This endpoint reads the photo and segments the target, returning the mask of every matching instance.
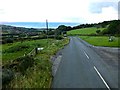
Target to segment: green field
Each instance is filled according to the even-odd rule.
[[[109,37],[107,36],[93,36],[96,34],[96,30],[101,30],[102,31],[106,28],[98,28],[98,29],[94,27],[90,28],[85,28],[72,30],[67,32],[67,35],[74,35],[72,36],[81,35],[79,37],[89,43],[96,46],[101,46],[116,47],[120,47],[119,43],[117,42],[120,42],[120,40],[118,38],[120,37],[114,37],[114,38],[113,42],[109,42]]]
[[[120,39],[118,37],[114,37],[114,38],[113,42],[109,42],[109,37],[105,36],[79,36],[80,38],[93,45],[97,46],[101,46],[114,47],[120,47],[120,43],[119,45]]]
[[[100,28],[98,29],[94,27],[90,28],[85,28],[72,30],[67,32],[67,35],[75,35],[79,34],[86,35],[92,34],[96,34],[96,30],[101,30],[101,31],[105,29],[106,28]]]
[[[11,60],[23,55],[25,53],[29,53],[33,48],[37,46],[39,47],[43,47],[44,49],[37,54],[34,58],[34,64],[26,70],[24,74],[22,74],[19,72],[18,71],[16,75],[15,76],[15,77],[9,84],[4,87],[9,88],[50,88],[51,83],[52,79],[51,69],[52,65],[51,61],[50,60],[51,57],[56,54],[57,51],[64,47],[64,45],[65,45],[70,41],[68,40],[70,39],[66,38],[61,40],[50,39],[46,40],[46,39],[39,40],[35,40],[27,41],[20,43],[22,42],[18,42],[11,44],[6,44],[2,45],[3,53],[3,61],[4,63],[2,64],[6,63]],[[22,49],[20,48],[21,46],[22,48]],[[19,54],[14,54],[17,53]],[[7,55],[7,59],[6,57]],[[24,46],[26,47],[23,47]]]
[[[38,47],[45,47],[47,42],[44,38],[43,40],[34,40],[30,41],[18,42],[13,43],[9,44],[11,43],[7,44],[3,44],[2,47],[2,59],[3,65],[6,61],[13,60],[24,55],[25,54],[29,53],[33,48]]]

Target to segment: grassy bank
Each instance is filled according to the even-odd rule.
[[[105,29],[106,28],[100,28],[98,29],[94,27],[90,28],[85,28],[72,30],[67,32],[67,35],[79,35],[77,34],[85,35],[96,34],[96,30],[101,30],[101,31]]]
[[[16,75],[15,73],[15,78],[7,85],[4,87],[15,88],[48,88],[50,87],[51,79],[52,79],[51,70],[52,62],[51,64],[50,58],[60,49],[64,47],[64,45],[68,43],[69,41],[69,40],[68,38],[61,40],[48,39],[50,40],[43,39],[45,40],[38,40],[23,42],[27,44],[25,45],[30,45],[28,44],[29,42],[31,47],[35,46],[39,44],[39,47],[43,47],[44,49],[42,51],[38,52],[38,53],[34,58],[34,64],[30,67],[28,68],[24,74],[22,74],[18,72],[17,73]],[[3,47],[4,50],[2,51],[7,50],[12,47],[7,45]],[[19,45],[17,44],[13,44],[13,46],[16,45]],[[30,47],[28,50],[31,49]],[[24,50],[27,51],[27,50],[28,49]]]
[[[80,38],[93,45],[97,46],[101,46],[114,47],[120,47],[119,41],[120,43],[119,37],[114,37],[114,40],[111,42],[109,42],[109,37],[107,36],[79,36]]]

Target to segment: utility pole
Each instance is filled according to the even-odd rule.
[[[49,49],[49,45],[48,36],[48,20],[46,18],[46,24],[47,36],[47,46]],[[49,51],[47,54],[49,55]]]
[[[46,18],[46,23],[47,35],[47,40],[48,38],[48,20]]]

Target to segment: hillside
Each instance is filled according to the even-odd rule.
[[[115,35],[119,36],[120,34],[120,20],[114,20],[112,21],[106,21],[99,23],[95,24],[97,23],[93,24],[82,24],[74,27],[66,33],[69,35]],[[97,32],[98,30],[98,34]]]
[[[93,28],[85,28],[72,30],[67,32],[67,35],[89,35],[96,34],[96,31],[99,30],[103,31],[105,28],[101,28],[97,29],[96,27],[91,27]]]
[[[18,27],[7,25],[0,25],[2,32],[2,34],[19,34],[33,32],[38,32],[40,30],[38,29],[32,28]]]

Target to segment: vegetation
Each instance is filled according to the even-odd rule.
[[[68,43],[70,39],[66,38],[61,40],[50,39],[46,40],[47,39],[40,40],[36,40],[26,41],[22,43],[19,42],[11,44],[12,45],[4,44],[3,47],[3,51],[7,53],[7,54],[16,52],[17,53],[20,49],[23,52],[27,51],[27,49],[32,49],[34,45],[35,48],[36,46],[40,47],[44,47],[44,49],[42,51],[38,52],[38,54],[33,58],[29,59],[29,57],[28,57],[21,59],[14,60],[12,63],[19,62],[19,63],[20,64],[16,65],[18,69],[15,68],[15,71],[14,68],[12,68],[13,70],[10,72],[13,72],[14,71],[15,75],[14,79],[11,80],[7,85],[3,85],[3,87],[16,88],[49,88],[50,86],[51,81],[52,77],[51,70],[52,63],[50,61],[50,57],[56,54],[56,52],[60,49],[64,47],[64,45]],[[18,51],[15,51],[14,48],[18,48]],[[30,64],[28,63],[29,61],[27,60],[31,60],[30,63]],[[9,58],[11,58],[10,55]],[[28,64],[30,65],[29,67]],[[22,50],[21,48],[22,46]],[[9,68],[8,69],[9,71]]]
[[[60,25],[55,31],[55,37],[57,40],[57,38],[61,36],[59,35],[66,35],[66,32],[72,29],[71,28],[70,26]]]
[[[75,29],[67,32],[67,35],[74,35],[72,36],[76,35],[79,35],[80,37],[81,38],[86,41],[90,43],[91,44],[98,46],[103,46],[116,47],[120,47],[119,43],[117,42],[119,42],[120,30],[120,20],[114,20],[112,21],[106,21],[96,24],[83,24],[76,26],[78,27],[72,27],[74,28],[78,28],[80,29]]]
[[[97,30],[98,30],[96,27],[91,27],[93,28],[85,28],[73,30],[67,32],[67,35],[95,35]],[[102,31],[104,30],[104,28],[100,28],[98,29]]]
[[[109,37],[107,36],[79,36],[80,38],[84,40],[93,45],[98,46],[103,46],[116,47],[120,47],[119,41],[120,43],[120,41],[118,37],[114,37],[113,40],[114,38],[113,42],[109,42]]]
[[[71,30],[79,29],[84,28],[96,27],[97,28],[107,28],[105,27],[111,23],[112,22],[117,20],[113,20],[111,21],[105,21],[97,23],[87,24],[82,24],[72,27]]]
[[[0,25],[2,28],[1,35],[2,33],[2,45],[0,45],[2,48],[0,51],[1,52],[2,52],[2,70],[2,80],[3,88],[49,88],[52,79],[52,75],[51,68],[52,64],[50,60],[51,57],[56,54],[57,51],[62,48],[69,42],[69,39],[63,37],[63,34],[66,34],[65,29],[71,27],[61,26],[60,26],[56,29],[49,29],[47,33],[46,29],[37,29],[31,28],[17,27],[5,25]],[[38,51],[37,48],[41,48],[41,47],[45,48],[41,51]],[[34,55],[32,54],[35,53]]]
[[[102,30],[96,30],[96,32],[98,35],[101,31]]]
[[[21,43],[21,42],[10,43],[1,45],[2,47],[2,58],[3,64],[10,60],[13,60],[24,55],[25,54],[29,53],[33,48],[38,47],[44,47],[45,46],[47,41],[44,39],[40,40],[35,40],[25,41]]]
[[[18,27],[6,25],[0,25],[1,28],[2,26],[2,30],[0,30],[0,32],[2,36],[2,42],[1,40],[2,44],[11,43],[18,41],[32,40],[31,39],[33,40],[38,39],[46,39],[47,38],[47,34],[50,35],[54,35],[54,30],[56,29],[49,28],[49,29],[48,33],[47,33],[45,28],[38,29],[32,28]]]
[[[120,20],[116,20],[118,21],[113,21],[109,26],[109,27],[101,32],[104,34],[115,35],[120,36]]]
[[[120,21],[118,20],[115,20],[111,21],[105,21],[100,23],[90,24],[83,24],[76,26],[72,27],[63,25],[61,25],[56,29],[49,29],[47,33],[46,29],[42,29],[42,31],[38,29],[31,28],[17,27],[2,25],[2,42],[5,44],[0,45],[1,48],[2,46],[2,50],[0,49],[2,53],[2,55],[0,54],[2,56],[3,70],[2,69],[3,75],[3,89],[4,87],[13,88],[48,88],[50,87],[51,79],[52,79],[51,68],[52,64],[50,60],[51,57],[56,54],[57,51],[62,48],[69,42],[69,38],[64,38],[63,35],[80,35],[79,37],[93,45],[100,46],[120,47],[119,43],[119,37],[113,37],[115,36],[119,36],[120,30],[119,31],[120,25]],[[28,55],[32,49],[36,54],[34,55]],[[41,52],[37,50],[38,47],[42,47],[44,48]],[[113,36],[112,40],[109,39],[111,39],[111,35]]]

